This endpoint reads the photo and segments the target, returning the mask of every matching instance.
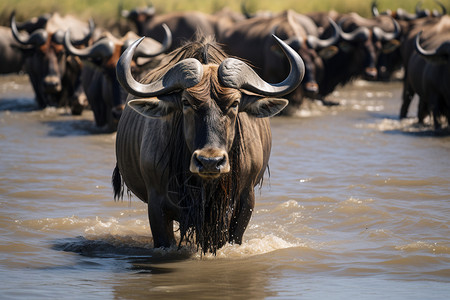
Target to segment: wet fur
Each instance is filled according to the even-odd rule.
[[[238,113],[236,122],[235,136],[229,156],[231,172],[223,175],[219,178],[214,180],[205,180],[189,172],[189,167],[191,154],[184,141],[183,116],[181,112],[176,111],[167,119],[174,124],[173,130],[170,134],[170,140],[164,152],[169,156],[168,165],[163,167],[168,179],[168,200],[179,209],[179,225],[181,238],[179,242],[179,247],[183,243],[194,245],[201,248],[203,253],[210,252],[215,254],[217,250],[228,242],[233,242],[235,238],[234,233],[236,229],[237,219],[240,213],[240,195],[239,178],[242,153],[245,153],[245,145],[241,135],[241,124]],[[226,56],[215,43],[206,38],[196,42],[190,43],[171,53],[167,62],[146,77],[143,81],[150,82],[165,74],[170,67],[181,60],[191,57],[198,59],[202,64],[220,64]],[[225,88],[220,85],[216,74],[212,76],[207,76],[198,86],[188,89],[189,93],[201,100],[203,94],[211,93],[216,96],[223,97],[230,96],[234,90]],[[120,171],[116,165],[112,178],[115,199],[123,197],[124,185],[121,178]]]

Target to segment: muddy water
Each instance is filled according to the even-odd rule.
[[[359,299],[445,299],[450,291],[450,137],[447,132],[434,133],[429,126],[416,126],[414,117],[399,123],[397,118],[401,88],[399,83],[379,84],[360,81],[334,93],[331,97],[342,102],[338,108],[309,104],[296,117],[272,119],[273,149],[270,164],[270,174],[257,194],[256,208],[242,245],[229,245],[220,250],[216,257],[199,255],[193,249],[171,250],[152,249],[152,241],[146,213],[146,206],[135,197],[119,202],[113,202],[110,178],[114,163],[114,134],[104,133],[93,125],[90,111],[74,118],[63,109],[36,110],[30,86],[23,76],[0,77],[0,299],[56,298],[143,299],[223,299],[342,299],[351,297]]]

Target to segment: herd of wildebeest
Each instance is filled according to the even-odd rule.
[[[237,13],[225,9],[214,14],[195,12],[177,12],[157,15],[151,6],[122,13],[137,32],[124,30],[113,33],[71,16],[62,17],[57,13],[18,23],[13,12],[9,28],[2,28],[2,73],[24,71],[29,75],[39,106],[68,106],[73,114],[81,114],[86,107],[92,109],[96,124],[116,131],[116,165],[112,178],[115,199],[122,198],[125,187],[148,205],[148,214],[155,248],[175,246],[174,221],[179,222],[180,246],[183,241],[214,253],[228,242],[240,244],[255,205],[254,187],[261,183],[267,169],[271,148],[271,133],[268,118],[280,113],[294,114],[306,97],[331,105],[325,98],[338,86],[344,85],[355,78],[388,81],[398,69],[404,68],[404,89],[400,118],[406,117],[413,95],[419,95],[418,120],[422,123],[427,115],[431,115],[436,129],[440,128],[442,119],[450,120],[450,20],[443,5],[436,1],[439,10],[423,10],[418,3],[415,14],[399,9],[379,13],[376,3],[372,4],[373,18],[364,18],[355,13],[322,12],[303,14],[290,10],[281,12]]]
[[[34,90],[37,103],[40,107],[69,105],[73,114],[80,114],[84,108],[93,109],[97,126],[109,126],[113,131],[123,108],[127,94],[116,80],[115,67],[121,54],[130,44],[141,36],[147,37],[139,47],[133,61],[133,73],[138,79],[149,72],[161,62],[166,54],[188,41],[201,36],[213,36],[228,54],[245,60],[251,64],[262,78],[270,82],[277,82],[289,72],[289,64],[271,36],[275,34],[301,55],[306,67],[305,77],[300,87],[285,97],[291,102],[282,114],[292,114],[301,104],[304,98],[317,99],[327,104],[333,104],[325,98],[339,85],[344,85],[355,78],[389,81],[395,71],[404,68],[404,87],[400,118],[406,117],[412,97],[416,94],[421,98],[417,114],[421,123],[427,115],[432,115],[436,129],[440,127],[442,118],[450,119],[449,59],[450,55],[450,19],[446,14],[446,8],[437,1],[435,10],[422,9],[419,2],[413,14],[400,8],[391,11],[379,12],[374,1],[372,8],[373,18],[364,18],[355,13],[339,13],[332,11],[303,14],[291,10],[275,13],[265,11],[252,14],[246,12],[240,13],[225,9],[213,14],[197,12],[176,12],[156,15],[154,7],[139,8],[121,13],[130,22],[113,33],[103,28],[95,28],[94,21],[85,22],[71,15],[61,16],[57,13],[43,15],[28,21],[17,23],[12,12],[10,27],[1,27],[0,44],[1,53],[0,74],[24,71],[28,74]]]

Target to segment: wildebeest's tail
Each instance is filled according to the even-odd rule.
[[[112,175],[112,183],[114,194],[114,200],[118,200],[121,199],[123,200],[124,187],[124,183],[122,181],[121,175],[117,164],[117,162]]]

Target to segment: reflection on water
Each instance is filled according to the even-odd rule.
[[[450,147],[448,128],[436,133],[429,124],[418,126],[412,109],[410,118],[400,121],[397,117],[400,104],[400,83],[369,83],[360,81],[333,94],[331,100],[341,102],[339,106],[324,107],[317,103],[307,103],[295,118],[280,117],[272,119],[273,143],[270,170],[257,194],[256,207],[242,245],[227,245],[218,251],[217,256],[201,255],[195,248],[153,249],[145,204],[134,197],[117,202],[113,200],[110,179],[115,164],[114,151],[115,135],[94,127],[92,112],[87,111],[81,116],[72,116],[64,109],[37,110],[27,80],[17,76],[0,78],[0,272],[2,298],[63,298],[190,299],[230,298],[249,299],[348,298],[443,299],[449,293],[450,269],[450,180],[448,176]]]

